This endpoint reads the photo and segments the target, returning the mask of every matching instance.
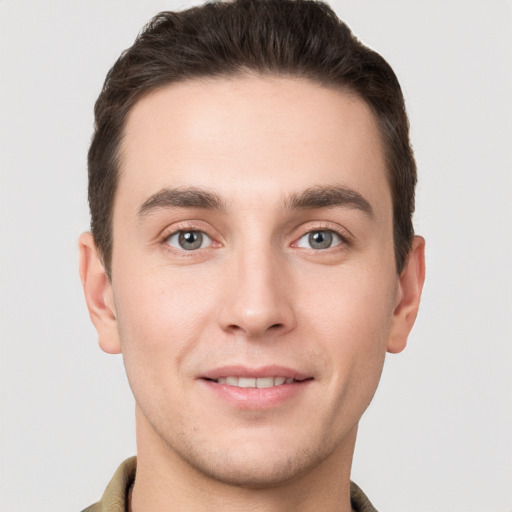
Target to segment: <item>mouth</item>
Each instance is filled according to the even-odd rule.
[[[287,384],[291,384],[297,382],[302,382],[309,379],[302,379],[288,378],[279,376],[261,377],[256,378],[254,377],[249,377],[230,376],[226,377],[220,377],[216,379],[205,379],[220,384],[225,384],[231,386],[242,388],[256,388],[261,389],[266,388],[270,388]]]
[[[255,409],[260,410],[275,407],[302,396],[314,381],[314,377],[289,368],[278,366],[269,366],[256,368],[234,365],[215,369],[204,373],[199,378],[213,394],[225,402],[239,409]]]

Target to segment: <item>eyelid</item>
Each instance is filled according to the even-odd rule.
[[[195,231],[200,232],[207,236],[210,240],[209,246],[200,249],[216,248],[224,246],[223,242],[219,241],[220,237],[216,234],[212,234],[213,229],[209,228],[209,226],[202,221],[187,220],[176,223],[166,227],[157,238],[157,242],[168,250],[183,252],[190,254],[198,251],[199,249],[188,251],[185,249],[181,249],[170,246],[167,242],[170,237],[180,232]],[[305,236],[313,232],[324,231],[330,231],[340,238],[341,243],[327,249],[309,249],[312,251],[327,251],[330,249],[334,249],[340,246],[348,246],[352,245],[353,234],[346,228],[334,223],[323,221],[319,222],[311,221],[300,226],[290,245],[292,247],[296,247],[299,240]]]
[[[207,249],[211,247],[220,247],[224,244],[218,241],[218,236],[212,234],[213,229],[209,228],[203,221],[183,221],[181,222],[177,222],[165,228],[157,237],[157,242],[167,250],[188,253],[188,255],[198,251],[199,249],[189,251],[168,245],[169,238],[181,232],[186,232],[190,231],[199,232],[209,238],[210,242],[208,246],[200,249]]]
[[[186,230],[180,229],[171,234],[165,238],[165,243],[174,249],[181,251],[183,250],[188,252],[192,252],[197,250],[206,248],[206,247],[210,246],[213,241],[209,235],[203,231],[197,230],[192,230],[190,229]],[[203,237],[202,241],[201,246],[196,249],[192,249],[188,250],[182,247],[177,246],[170,243],[171,239],[175,237],[179,238],[180,234],[185,233],[192,233],[192,232],[196,233],[200,233]],[[206,240],[203,239],[206,238]]]
[[[335,231],[331,229],[327,230],[323,229],[321,230],[314,230],[310,231],[303,235],[295,242],[295,246],[300,248],[317,251],[327,251],[330,249],[334,249],[339,246],[345,244],[344,240],[340,234]],[[333,238],[332,243],[334,244],[329,247],[324,248],[320,249],[320,248],[309,247],[306,245],[300,245],[302,240],[309,236],[313,233],[321,233],[323,232],[327,232],[332,234]]]
[[[298,235],[294,236],[294,239],[291,245],[293,247],[297,247],[298,241],[307,235],[313,232],[325,231],[329,231],[334,233],[341,239],[341,243],[330,248],[333,249],[342,245],[348,246],[352,244],[353,235],[349,230],[337,224],[326,222],[315,223],[309,222],[301,226],[299,229]],[[318,251],[320,249],[312,249],[309,250]],[[328,249],[324,249],[321,251],[327,251]]]

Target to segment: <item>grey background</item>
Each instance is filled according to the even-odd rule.
[[[427,238],[427,281],[419,318],[405,353],[388,357],[379,391],[361,424],[352,475],[380,510],[398,512],[503,512],[512,510],[512,464],[511,207],[512,75],[512,2],[505,0],[384,1],[342,0],[333,3],[339,14],[365,43],[381,52],[396,70],[404,89],[412,124],[412,136],[420,172],[416,229]],[[11,512],[80,510],[99,498],[120,460],[135,453],[133,404],[120,357],[101,353],[87,314],[77,271],[76,237],[89,226],[86,199],[86,153],[92,129],[92,107],[108,68],[123,49],[130,45],[143,23],[159,10],[187,6],[183,1],[31,1],[1,0],[0,9],[0,511]]]

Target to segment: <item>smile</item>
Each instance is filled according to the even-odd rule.
[[[228,377],[221,377],[215,380],[220,384],[225,384],[232,386],[243,388],[269,388],[293,383],[296,379],[281,377],[262,377],[258,378],[230,376]]]
[[[223,402],[239,410],[262,410],[277,407],[291,400],[297,400],[307,392],[314,385],[315,377],[301,372],[295,369],[278,365],[272,365],[256,367],[250,367],[243,365],[226,365],[203,372],[198,378],[202,385],[211,393]]]

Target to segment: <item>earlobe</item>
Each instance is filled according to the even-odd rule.
[[[106,273],[97,247],[91,233],[87,232],[81,235],[79,239],[79,272],[90,317],[97,331],[99,344],[106,353],[120,353],[121,349],[111,283]]]
[[[399,300],[393,314],[393,318],[387,350],[391,353],[396,353],[400,352],[405,348],[408,336],[414,324],[418,310],[425,277],[425,240],[419,236],[415,236],[406,262],[399,279],[398,288]]]

